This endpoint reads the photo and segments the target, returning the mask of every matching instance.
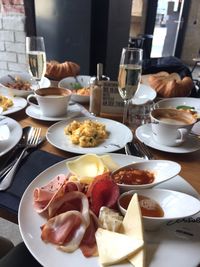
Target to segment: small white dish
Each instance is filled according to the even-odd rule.
[[[90,83],[91,76],[83,75],[79,75],[75,77],[77,78],[76,79],[73,77],[68,77],[63,79],[58,83],[58,87],[60,87],[72,90],[73,89],[79,88],[79,84],[82,87],[87,87],[91,84]],[[90,96],[81,95],[74,93],[72,93],[71,100],[80,103],[89,103]]]
[[[40,88],[44,88],[49,87],[51,86],[51,82],[47,77],[43,77],[41,80],[40,82],[39,80],[39,84]]]
[[[184,193],[171,190],[163,189],[146,189],[144,190],[134,190],[127,192],[123,193],[120,197],[118,201],[118,206],[122,214],[125,215],[126,211],[121,205],[120,201],[125,195],[129,194],[133,195],[135,193],[142,196],[147,197],[157,202],[163,211],[165,215],[162,217],[153,217],[143,216],[144,228],[146,230],[155,230],[159,229],[162,224],[166,224],[170,221],[177,220],[183,218],[189,217],[194,215],[200,211],[200,203],[199,199]]]
[[[149,86],[142,84],[140,84],[140,85],[134,96],[131,101],[134,104],[139,105],[144,104],[150,101],[153,101],[156,97],[157,94],[155,90]]]
[[[23,109],[27,106],[27,102],[24,98],[20,97],[13,97],[7,96],[5,97],[11,98],[13,102],[13,106],[10,107],[6,110],[1,113],[1,115],[8,115],[14,113]]]
[[[189,135],[187,140],[181,145],[176,147],[172,147],[160,144],[155,141],[154,142],[151,126],[150,122],[149,124],[145,124],[137,128],[135,133],[137,138],[142,142],[143,142],[148,146],[161,151],[173,153],[190,153],[196,151],[200,149],[200,141],[197,137]]]
[[[118,183],[119,187],[122,192],[127,191],[134,190],[151,188],[172,178],[179,174],[181,167],[179,164],[173,161],[163,160],[147,160],[149,161],[138,162],[126,165],[112,172],[112,175],[114,175],[120,171],[125,170],[129,170],[133,169],[140,170],[148,171],[154,175],[154,179],[151,183],[141,184],[130,184]]]
[[[68,105],[68,111],[67,109],[66,115],[58,117],[48,117],[43,115],[40,109],[36,107],[31,105],[27,107],[25,111],[28,116],[32,118],[44,121],[59,121],[68,119],[73,118],[79,115],[80,115],[80,110],[78,111],[73,109],[73,106]]]
[[[4,155],[14,147],[18,143],[21,138],[22,134],[22,128],[18,122],[13,119],[9,118],[10,117],[2,116],[0,114],[0,126],[4,125],[8,127],[10,132],[9,137],[8,139],[0,142],[0,157]]]
[[[80,154],[92,153],[97,154],[112,152],[120,149],[124,147],[126,143],[132,141],[133,135],[131,131],[128,127],[121,123],[113,120],[97,117],[78,117],[80,118],[75,118],[76,121],[81,121],[88,120],[97,121],[104,124],[109,134],[108,138],[103,141],[102,143],[95,147],[82,147],[78,145],[72,144],[70,138],[64,132],[64,128],[70,123],[75,119],[66,120],[58,122],[48,128],[46,135],[47,140],[54,146],[64,151]]]

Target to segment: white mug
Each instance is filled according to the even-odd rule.
[[[43,115],[49,117],[57,117],[65,115],[67,112],[68,104],[71,97],[71,90],[66,89],[62,88],[53,87],[49,87],[47,88],[42,88],[35,90],[35,94],[32,94],[27,97],[27,100],[29,104],[37,108],[40,108]],[[34,103],[30,100],[35,99],[38,104]]]
[[[183,111],[175,109],[163,109],[159,108],[154,110],[150,113],[153,137],[155,141],[163,145],[170,146],[176,146],[180,145],[186,141],[189,134],[193,126],[197,121],[197,119],[190,113],[186,111]]]

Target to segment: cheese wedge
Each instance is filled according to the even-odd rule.
[[[122,224],[121,233],[138,240],[143,240],[143,227],[141,211],[138,199],[138,195],[134,194],[130,202]],[[145,249],[143,246],[143,248],[136,253],[136,254],[131,257],[128,257],[128,259],[134,267],[141,267],[145,266]]]
[[[98,248],[99,256],[99,257],[101,264],[105,266],[114,264],[120,262],[139,250],[143,245],[144,244],[143,240],[134,239],[131,237],[125,235],[100,228],[98,228],[95,235]]]

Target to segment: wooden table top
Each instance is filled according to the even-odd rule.
[[[168,153],[160,151],[150,148],[151,151],[155,158],[156,159],[162,159],[175,161],[180,164],[182,168],[180,174],[181,177],[191,184],[194,189],[200,194],[200,150],[195,152],[182,154]],[[29,126],[42,127],[42,134],[45,136],[47,128],[56,122],[50,122],[42,121],[30,118],[25,114],[24,110],[20,111],[9,116],[14,119],[20,123],[22,127]],[[68,158],[74,156],[75,154],[59,150],[46,141],[42,145],[40,149],[61,156]],[[5,213],[5,211],[0,210],[0,216],[12,221],[16,222],[16,218],[14,219],[9,217],[9,214]],[[3,159],[0,158],[0,164]]]

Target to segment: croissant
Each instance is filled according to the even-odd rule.
[[[166,72],[158,72],[160,73],[150,75],[148,79],[149,85],[156,90],[158,96],[163,97],[181,97],[188,96],[190,93],[194,85],[192,79],[189,77],[184,77],[182,80],[178,73],[172,73],[170,74]]]
[[[53,80],[57,80],[57,81],[62,79],[66,77],[73,76],[75,76],[79,74],[80,70],[80,66],[74,62],[66,61],[62,63],[60,63],[56,61],[49,61],[48,63],[47,61],[46,72],[45,76]]]

